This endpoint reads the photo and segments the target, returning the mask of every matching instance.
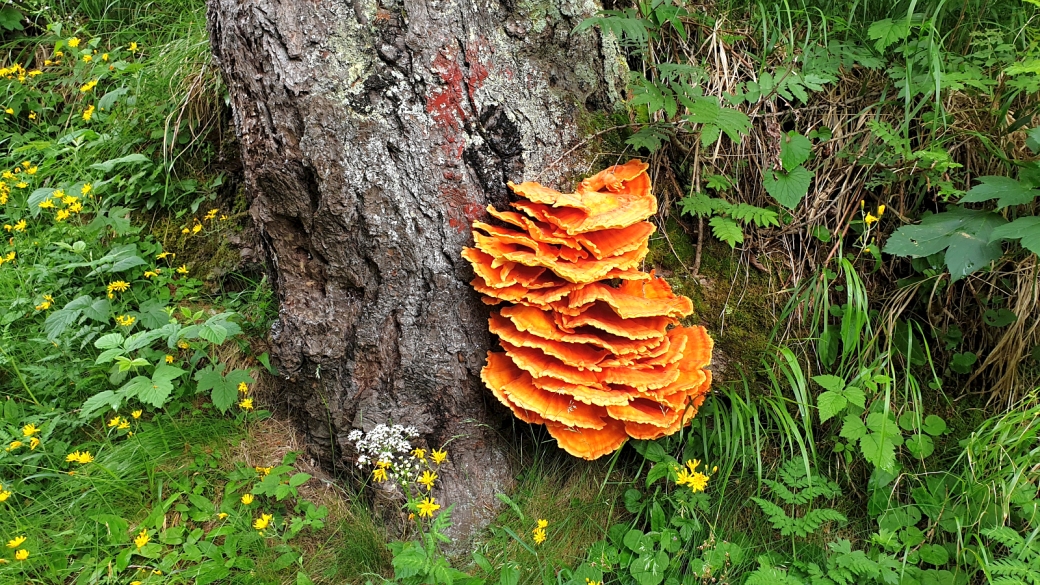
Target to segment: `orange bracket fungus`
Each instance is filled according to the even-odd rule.
[[[582,181],[575,193],[561,193],[532,182],[508,185],[521,199],[511,204],[515,211],[487,210],[498,223],[473,222],[475,247],[462,250],[477,275],[472,284],[488,305],[501,305],[490,317],[489,330],[498,336],[503,352],[490,351],[481,378],[499,400],[524,422],[545,425],[561,447],[573,455],[591,460],[617,450],[627,438],[654,439],[674,433],[691,420],[709,388],[712,374],[704,369],[711,360],[713,341],[702,326],[681,327],[678,320],[693,313],[690,298],[675,295],[665,280],[639,270],[655,227],[646,220],[658,210],[644,162],[636,160],[612,167]]]

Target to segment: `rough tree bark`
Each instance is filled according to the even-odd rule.
[[[209,0],[209,28],[214,56],[228,86],[245,170],[245,187],[274,271],[280,313],[271,335],[285,399],[306,432],[310,446],[326,463],[350,459],[347,432],[386,421],[417,426],[430,447],[450,441],[453,467],[442,474],[441,497],[455,504],[457,534],[468,535],[490,517],[495,492],[508,488],[512,475],[497,429],[503,413],[490,404],[478,376],[492,341],[487,331],[487,311],[468,285],[473,273],[458,253],[470,241],[469,222],[484,217],[486,204],[504,205],[508,197],[505,181],[539,178],[550,183],[575,171],[576,159],[549,167],[582,139],[576,121],[581,111],[617,104],[623,64],[612,44],[592,32],[570,34],[576,24],[599,8],[594,0]]]

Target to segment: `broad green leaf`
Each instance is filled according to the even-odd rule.
[[[115,348],[106,350],[99,355],[95,361],[95,365],[99,365],[111,362],[118,356],[124,355],[125,351],[121,348]]]
[[[1040,255],[1040,216],[1029,216],[1019,218],[1007,224],[994,228],[990,235],[990,242],[995,242],[999,240],[1007,240],[1020,239],[1020,245],[1034,254]]]
[[[94,342],[94,346],[99,349],[109,349],[118,348],[123,343],[124,337],[121,333],[110,333],[99,338]]]
[[[12,6],[7,6],[0,10],[0,27],[7,31],[17,30],[19,31],[24,30],[24,26],[21,23],[23,16],[21,12]]]
[[[860,439],[860,446],[865,459],[870,463],[881,469],[888,470],[893,469],[895,464],[895,444],[887,438],[877,433],[872,433],[865,436]]]
[[[857,406],[861,408],[865,408],[866,396],[862,389],[853,386],[849,386],[844,389],[842,393],[849,403]]]
[[[859,417],[854,415],[846,415],[842,428],[840,432],[840,436],[851,441],[859,439],[867,434],[867,428]]]
[[[945,432],[948,426],[942,417],[932,414],[934,415],[929,415],[923,420],[922,430],[932,436],[937,436]]]
[[[920,459],[930,456],[934,451],[934,443],[931,437],[921,434],[917,434],[906,440],[906,446],[909,452],[915,457]]]
[[[138,399],[142,402],[157,408],[164,406],[173,389],[173,385],[169,379],[153,377],[147,384],[143,384],[138,393]]]
[[[292,488],[298,487],[302,485],[308,481],[312,476],[306,473],[297,473],[290,477],[288,485]]]
[[[990,241],[992,232],[1007,221],[999,215],[988,211],[970,210],[952,205],[948,211],[927,216],[917,225],[901,227],[890,236],[884,248],[884,252],[900,256],[926,257],[946,250],[945,261],[954,282],[1000,258],[1003,252],[1001,245]]]
[[[812,144],[810,140],[795,131],[791,131],[783,135],[781,139],[780,158],[785,171],[790,172],[803,163],[808,160],[811,153]]]
[[[149,377],[143,376],[136,376],[122,386],[119,390],[126,398],[131,398],[136,397],[142,392],[150,390],[152,386],[152,381]]]
[[[997,199],[997,210],[1011,206],[1022,205],[1030,203],[1040,194],[1040,190],[1031,187],[1019,181],[1008,177],[994,176],[984,176],[979,178],[980,184],[970,189],[960,201],[961,204],[983,202]]]
[[[164,364],[156,367],[156,368],[152,376],[153,380],[162,380],[171,381],[187,373],[185,370],[174,366]]]
[[[834,391],[827,391],[820,394],[817,399],[817,404],[821,423],[825,422],[840,412],[847,407],[848,403],[847,399],[838,392]]]
[[[117,395],[111,390],[106,390],[96,394],[85,401],[80,409],[80,418],[86,420],[94,417],[98,411],[107,408],[118,409],[122,401],[122,397]]]
[[[827,390],[835,392],[840,392],[845,386],[845,382],[843,378],[831,375],[818,375],[811,378],[822,387]]]
[[[765,171],[763,179],[765,189],[775,200],[788,209],[795,209],[808,192],[814,174],[803,167],[798,166],[788,173],[774,169]]]
[[[630,567],[630,572],[632,576],[639,585],[659,585],[664,579],[664,575],[669,563],[669,558],[667,554],[661,550],[656,553],[646,553],[641,555],[633,561]]]

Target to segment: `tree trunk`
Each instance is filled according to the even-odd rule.
[[[615,49],[591,31],[572,35],[575,24],[599,8],[593,0],[543,0],[539,2],[440,0],[352,0],[209,0],[209,24],[213,53],[227,83],[245,169],[245,186],[273,268],[280,311],[271,336],[285,401],[298,416],[312,450],[327,463],[350,461],[351,453],[346,437],[352,428],[368,429],[380,422],[416,425],[427,447],[449,444],[452,466],[443,473],[438,497],[456,505],[456,535],[467,535],[491,518],[495,493],[509,488],[512,475],[499,432],[504,415],[477,377],[493,340],[488,334],[487,311],[468,284],[474,274],[459,253],[471,240],[470,221],[485,218],[488,203],[502,207],[510,196],[504,182],[537,178],[549,183],[584,170],[581,148],[569,153],[582,137],[576,121],[581,111],[617,104],[623,64]]]

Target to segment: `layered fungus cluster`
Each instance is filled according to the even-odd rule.
[[[575,193],[561,193],[532,182],[508,185],[521,199],[511,204],[515,211],[487,210],[500,224],[473,222],[475,247],[462,250],[478,276],[471,283],[489,305],[503,305],[490,317],[490,331],[498,336],[503,352],[490,352],[481,377],[497,398],[525,422],[545,425],[561,447],[573,455],[591,460],[618,449],[627,438],[653,439],[674,433],[692,418],[710,385],[711,373],[704,369],[710,362],[713,343],[702,326],[681,327],[678,320],[693,312],[689,298],[675,295],[664,280],[639,269],[655,226],[645,220],[658,210],[644,162],[635,160],[610,168],[582,182]]]

